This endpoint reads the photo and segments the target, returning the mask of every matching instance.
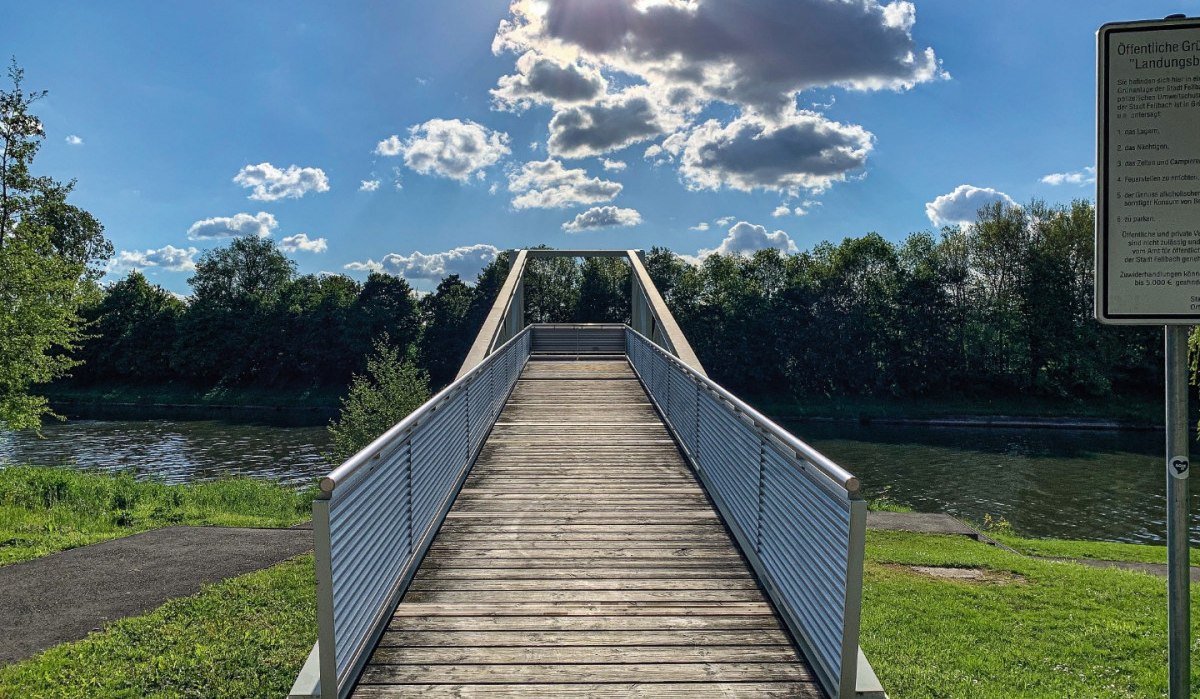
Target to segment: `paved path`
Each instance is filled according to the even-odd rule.
[[[55,644],[80,639],[116,619],[150,612],[170,599],[195,594],[203,585],[268,567],[312,548],[312,530],[199,527],[169,527],[70,550],[29,561],[0,566],[0,666],[28,657]]]

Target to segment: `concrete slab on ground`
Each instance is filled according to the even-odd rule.
[[[868,529],[915,532],[916,533],[960,535],[977,539],[981,539],[981,534],[961,521],[947,514],[909,512],[905,513],[885,512],[868,512],[867,525]]]
[[[76,640],[114,620],[149,612],[172,598],[194,595],[203,585],[268,567],[313,548],[311,529],[264,529],[180,526],[154,530],[62,552],[29,561],[0,566],[0,596],[5,610],[0,616],[0,666],[25,658],[59,643]]]

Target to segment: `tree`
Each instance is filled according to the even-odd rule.
[[[95,219],[65,201],[73,185],[56,183],[52,178],[32,175],[31,164],[46,134],[40,121],[29,109],[45,92],[26,93],[22,86],[24,75],[14,59],[8,70],[12,91],[0,91],[0,314],[0,423],[12,429],[37,429],[43,416],[52,414],[45,399],[30,393],[34,386],[63,376],[79,363],[68,355],[79,342],[84,327],[78,311],[83,301],[95,295],[94,273],[112,251]]]
[[[80,373],[92,380],[103,379],[137,383],[159,383],[172,380],[170,360],[176,332],[176,326],[186,307],[184,303],[161,287],[150,284],[141,272],[133,271],[124,279],[108,287],[103,297],[88,314],[94,319],[89,330],[91,335],[76,356],[85,363]]]
[[[581,271],[580,287],[573,320],[580,322],[628,323],[630,319],[631,268],[623,259],[608,257],[591,257],[584,260]]]
[[[473,290],[460,280],[459,275],[449,275],[441,281],[434,292],[421,299],[420,305],[423,322],[423,331],[419,346],[420,363],[429,374],[432,385],[440,387],[453,380],[466,356],[478,328],[472,325],[470,310],[474,295]]]
[[[195,274],[187,281],[193,288],[192,304],[180,323],[174,355],[174,367],[181,375],[203,384],[239,385],[258,378],[268,378],[276,372],[285,352],[278,336],[265,330],[271,327],[277,302],[295,274],[295,263],[282,254],[270,238],[250,236],[233,239],[229,246],[206,251],[197,263]]]
[[[328,429],[332,442],[331,461],[342,462],[366,446],[429,399],[428,376],[411,362],[402,360],[400,352],[385,334],[375,341],[373,355],[368,358],[366,375],[354,375],[349,392],[342,400],[341,412],[337,420],[330,423]]]

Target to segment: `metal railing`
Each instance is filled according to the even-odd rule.
[[[625,326],[621,324],[597,324],[534,324],[530,326],[532,334],[531,352],[552,355],[583,355],[590,354],[625,355]]]
[[[531,333],[526,328],[472,369],[322,479],[313,510],[318,607],[318,642],[311,657],[318,659],[320,695],[323,699],[339,699],[347,695],[433,539],[530,355]]]
[[[461,377],[492,352],[497,347],[525,327],[524,306],[524,276],[529,259],[547,259],[559,257],[614,257],[627,259],[631,269],[630,310],[631,326],[637,331],[650,338],[700,374],[705,375],[705,370],[654,284],[642,260],[642,252],[637,250],[610,250],[588,249],[565,250],[547,249],[530,249],[511,252],[509,273],[459,371]]]
[[[626,355],[678,441],[788,627],[813,666],[822,685],[834,697],[855,697],[866,512],[858,479],[641,334],[626,329]]]

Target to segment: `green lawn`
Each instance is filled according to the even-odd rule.
[[[137,480],[127,474],[117,476],[66,469],[22,466],[0,469],[0,565],[28,559],[145,530],[174,525],[209,525],[255,527],[287,527],[310,518],[312,491],[297,492],[272,483],[242,477],[189,485],[173,485]]]
[[[1036,560],[961,537],[871,531],[868,537],[861,644],[892,698],[945,697],[998,698],[1021,697],[1151,697],[1166,695],[1166,581],[1144,574]],[[964,582],[936,578],[913,570],[910,566],[982,567],[994,579],[982,582]],[[1200,691],[1200,665],[1193,665],[1193,695]],[[1200,638],[1200,619],[1193,619],[1193,638]]]
[[[192,597],[174,600],[147,615],[120,620],[81,641],[59,645],[27,660],[0,669],[0,699],[105,699],[110,698],[279,699],[287,694],[316,637],[315,586],[312,555],[303,555],[274,567],[211,585]]]

